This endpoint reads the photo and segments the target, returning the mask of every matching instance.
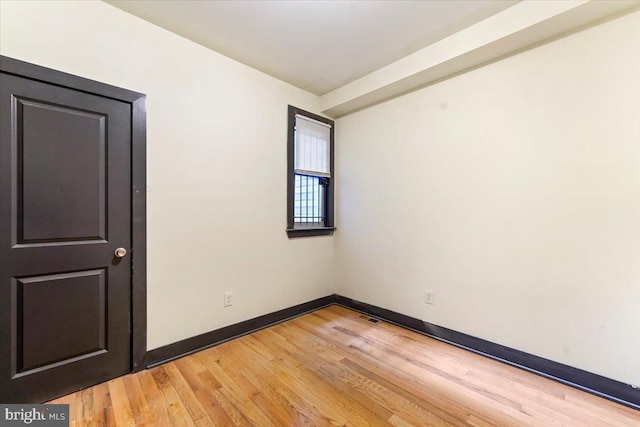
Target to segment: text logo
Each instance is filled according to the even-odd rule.
[[[0,404],[0,427],[9,426],[20,426],[57,427],[69,427],[69,405],[37,404],[12,404],[4,405]]]

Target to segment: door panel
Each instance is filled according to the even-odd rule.
[[[104,269],[31,277],[15,280],[16,286],[15,293],[17,301],[13,322],[21,327],[21,333],[16,336],[18,340],[14,354],[16,358],[16,374],[22,374],[36,368],[45,367],[79,357],[96,355],[94,353],[106,350],[106,305],[105,282],[106,274]],[[74,330],[73,335],[67,332]]]
[[[18,205],[18,243],[51,241],[105,239],[106,199],[106,116],[63,107],[20,99],[16,99],[17,163],[18,176],[22,175],[22,185],[18,187],[18,200],[23,199]],[[68,153],[72,153],[83,162],[68,163],[67,159]],[[55,140],[57,144],[51,144],[50,140]]]
[[[43,401],[129,372],[131,364],[130,308],[131,304],[131,255],[116,259],[113,252],[117,247],[131,248],[131,104],[117,100],[3,73],[0,84],[0,402],[32,402]]]

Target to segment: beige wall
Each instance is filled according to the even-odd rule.
[[[640,317],[640,13],[634,13],[351,115],[337,121],[338,228],[336,239],[339,293],[485,339],[632,384],[640,385],[640,341],[637,337]],[[435,305],[424,303],[425,289],[435,290]]]
[[[329,237],[288,241],[286,234],[286,120],[288,103],[317,112],[317,97],[243,65],[101,2],[6,2],[0,3],[0,50],[1,54],[147,94],[148,124],[148,345],[151,349],[240,321],[334,293],[331,267],[333,242]],[[235,306],[223,308],[223,293],[228,290],[235,291]]]

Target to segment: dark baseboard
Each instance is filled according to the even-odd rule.
[[[445,342],[470,351],[573,387],[582,390],[635,409],[640,411],[640,390],[624,383],[566,365],[520,351],[442,327],[386,309],[337,295],[335,297],[336,304],[349,308]]]
[[[498,344],[426,322],[400,313],[334,294],[261,316],[190,338],[147,352],[147,367],[150,368],[222,343],[332,304],[340,305],[366,314],[464,349],[593,394],[640,411],[640,390],[624,383]]]
[[[167,345],[156,349],[150,350],[147,354],[147,368],[153,367],[239,337],[301,315],[335,303],[335,295],[331,295],[274,312],[241,322]]]

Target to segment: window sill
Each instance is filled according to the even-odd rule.
[[[308,237],[317,236],[332,235],[336,229],[335,227],[302,227],[300,228],[286,229],[289,238]]]

